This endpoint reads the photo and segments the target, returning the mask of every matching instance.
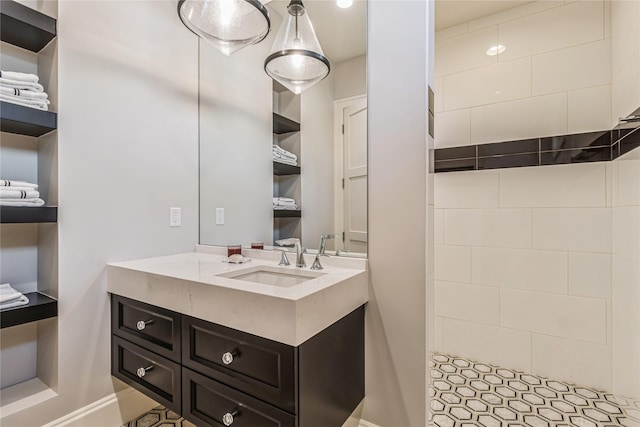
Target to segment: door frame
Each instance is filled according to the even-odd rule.
[[[367,95],[363,94],[334,101],[334,190],[334,232],[337,236],[335,240],[334,249],[344,249],[344,243],[342,239],[342,233],[344,230],[344,190],[342,186],[344,175],[344,152],[343,148],[344,140],[344,136],[342,132],[344,110],[352,105],[354,101],[367,100]],[[368,148],[368,133],[367,135],[367,150]]]

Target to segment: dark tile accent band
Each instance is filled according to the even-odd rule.
[[[445,172],[478,170],[579,163],[589,162],[610,161],[640,146],[640,126],[630,129],[620,129],[531,139],[457,147],[434,149],[434,156],[435,160],[434,167],[436,173]]]

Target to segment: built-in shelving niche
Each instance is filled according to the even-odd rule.
[[[303,167],[273,162],[273,197],[287,197],[295,199],[298,206],[298,210],[273,210],[274,241],[291,237],[302,238],[301,233],[302,202],[301,197],[301,180]],[[301,151],[300,96],[294,94],[280,84],[274,81],[273,86],[273,143],[298,156],[298,164],[301,164]]]
[[[57,395],[58,343],[57,297],[58,293],[57,160],[57,78],[56,19],[11,0],[1,0],[0,5],[0,38],[4,43],[0,53],[4,70],[38,73],[51,101],[50,111],[43,111],[0,101],[0,154],[3,158],[1,179],[12,179],[38,182],[41,197],[47,202],[46,206],[34,208],[0,206],[0,233],[2,237],[2,282],[9,282],[28,296],[30,301],[28,305],[0,311],[0,349],[2,362],[0,400],[0,425],[5,417],[30,408]],[[37,5],[54,14],[58,3],[52,0]]]

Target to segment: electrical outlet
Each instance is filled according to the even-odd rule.
[[[172,227],[177,227],[181,226],[181,208],[179,207],[171,207],[170,210],[170,220],[169,225]]]
[[[224,225],[224,208],[216,208],[215,211],[215,224],[218,225]]]

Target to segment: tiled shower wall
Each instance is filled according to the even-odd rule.
[[[436,242],[435,265],[435,350],[637,397],[640,379],[639,286],[638,270],[640,231],[640,169],[637,162],[620,161],[612,162],[446,173],[435,174],[435,230]]]
[[[436,148],[523,139],[610,129],[619,116],[612,121],[612,2],[600,0],[567,1],[555,0],[541,0],[436,32],[435,57],[435,76]],[[616,4],[617,17],[622,20],[636,6]],[[506,46],[505,52],[496,56],[485,55],[487,48],[498,44]],[[620,81],[640,75],[629,65]],[[628,28],[619,37],[634,39]],[[613,3],[639,3],[627,1],[617,1]],[[633,59],[640,65],[637,54]]]

